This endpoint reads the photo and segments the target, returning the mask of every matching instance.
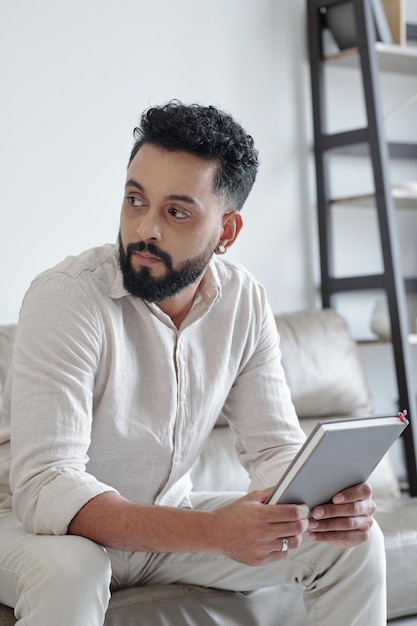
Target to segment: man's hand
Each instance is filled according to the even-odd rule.
[[[343,491],[333,497],[331,504],[320,505],[312,510],[312,518],[309,523],[310,538],[315,541],[324,541],[338,547],[351,547],[366,541],[368,537],[368,532],[374,521],[373,517],[376,507],[372,499],[372,489],[368,483],[362,483]]]
[[[284,538],[288,540],[288,550],[297,548],[302,540],[302,534],[308,529],[308,516],[309,510],[306,505],[264,505],[265,501],[271,493],[271,489],[259,491],[254,491],[230,504],[213,511],[213,528],[220,553],[236,561],[255,566],[263,565],[286,557],[287,551],[282,551]]]

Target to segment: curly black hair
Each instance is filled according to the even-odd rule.
[[[185,105],[176,99],[164,105],[150,108],[142,114],[139,127],[134,128],[135,143],[130,156],[129,164],[143,144],[152,144],[170,151],[185,151],[204,159],[213,159],[219,161],[219,168],[215,185],[215,191],[224,196],[226,200],[231,202],[234,209],[241,209],[254,183],[258,167],[258,154],[251,136],[227,113],[212,106],[202,106],[197,104]]]

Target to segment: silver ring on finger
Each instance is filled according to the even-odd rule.
[[[284,552],[288,551],[288,538],[283,538],[282,542],[282,546],[281,551]]]

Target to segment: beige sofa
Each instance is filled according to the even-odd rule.
[[[309,431],[317,418],[365,414],[371,412],[371,400],[363,369],[356,347],[342,318],[331,310],[300,312],[277,316],[276,321],[281,337],[282,359],[297,411],[305,430]],[[164,626],[181,625],[206,626],[222,624],[229,626],[297,626],[304,623],[304,611],[301,591],[290,587],[273,588],[247,593],[236,593],[185,585],[151,586],[119,591],[112,596],[106,619],[105,626]],[[417,622],[417,501],[402,496],[388,455],[372,475],[375,497],[379,506],[378,519],[385,535],[388,566],[388,611],[390,619],[413,616],[410,620],[397,621],[409,625]],[[237,462],[230,431],[227,425],[220,419],[193,471],[195,489],[222,490],[245,490],[248,484],[247,476]],[[0,327],[0,397],[11,356],[14,326]],[[15,624],[12,610],[0,604],[0,626]]]

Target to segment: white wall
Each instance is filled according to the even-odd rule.
[[[297,309],[314,303],[315,228],[308,154],[310,115],[308,72],[305,49],[305,0],[154,0],[79,0],[57,2],[53,0],[18,0],[0,3],[0,42],[2,106],[0,120],[0,161],[1,167],[0,204],[0,324],[15,322],[24,293],[34,275],[69,255],[116,238],[126,163],[132,143],[132,130],[142,109],[175,98],[190,102],[213,103],[232,112],[255,138],[262,164],[257,184],[244,210],[245,229],[230,256],[248,266],[267,287],[274,311]]]

